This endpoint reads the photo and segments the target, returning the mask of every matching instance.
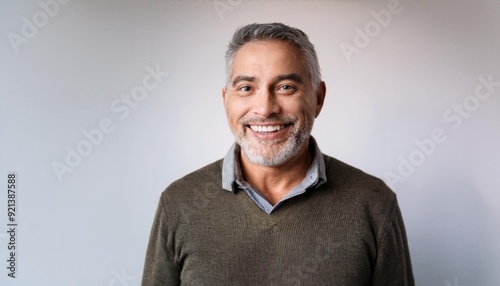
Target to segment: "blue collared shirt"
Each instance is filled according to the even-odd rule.
[[[240,163],[239,161],[240,147],[237,143],[234,143],[226,155],[223,161],[222,172],[222,185],[224,189],[231,192],[235,192],[239,190],[244,190],[247,194],[262,210],[268,214],[270,214],[282,204],[286,200],[304,193],[309,189],[318,187],[327,181],[323,155],[320,150],[314,138],[311,135],[309,143],[312,145],[313,155],[313,161],[310,166],[305,177],[300,184],[296,186],[284,197],[280,201],[274,205],[270,204],[258,190],[247,182],[245,180],[242,175]]]

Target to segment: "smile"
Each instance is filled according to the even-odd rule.
[[[265,133],[276,132],[281,130],[285,128],[285,125],[265,125],[267,126],[259,125],[248,125],[253,131],[261,133]]]

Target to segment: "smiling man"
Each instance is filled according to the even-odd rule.
[[[227,82],[222,91],[223,102],[230,127],[236,141],[223,159],[194,172],[173,183],[162,193],[152,229],[147,253],[142,285],[409,285],[414,285],[405,229],[395,194],[380,180],[322,153],[311,134],[315,118],[321,113],[326,91],[325,83],[321,81],[320,69],[314,48],[303,31],[278,23],[248,25],[237,30],[230,43],[226,55]]]

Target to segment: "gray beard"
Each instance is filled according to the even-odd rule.
[[[312,130],[312,123],[311,126],[307,125],[301,130],[292,133],[290,137],[287,139],[282,147],[277,147],[278,142],[273,141],[269,142],[265,141],[258,141],[248,140],[247,137],[236,138],[236,141],[240,146],[245,155],[251,163],[269,167],[274,167],[282,165],[288,161],[296,155],[308,139]],[[268,152],[268,149],[274,149],[272,152]]]

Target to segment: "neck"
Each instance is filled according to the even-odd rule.
[[[304,179],[313,160],[311,153],[309,150],[309,139],[301,148],[297,154],[285,163],[279,166],[272,166],[272,167],[255,164],[249,161],[243,151],[240,151],[241,165],[242,173],[246,181],[261,192],[270,204],[274,205],[278,202],[292,189],[296,186]]]

